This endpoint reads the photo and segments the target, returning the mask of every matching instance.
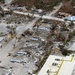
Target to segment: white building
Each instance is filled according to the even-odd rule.
[[[47,60],[46,62],[38,74],[39,75],[73,75],[74,74],[75,75],[75,56],[74,55],[66,56],[67,57],[58,56],[50,55]]]
[[[75,21],[75,16],[68,16],[66,19],[70,21]]]

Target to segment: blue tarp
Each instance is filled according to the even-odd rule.
[[[67,20],[74,21],[75,21],[75,16],[71,16],[67,17]]]

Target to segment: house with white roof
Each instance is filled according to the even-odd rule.
[[[71,21],[75,21],[75,16],[70,16],[66,17],[67,20]]]
[[[60,56],[50,55],[44,65],[41,69],[39,73],[36,75],[71,75],[75,74],[75,55],[74,54],[69,56],[63,57],[65,56]]]

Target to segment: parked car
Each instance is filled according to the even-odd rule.
[[[17,55],[26,55],[28,53],[26,52],[17,52]]]
[[[15,63],[16,62],[17,63],[21,63],[22,61],[21,60],[11,59],[10,62]]]

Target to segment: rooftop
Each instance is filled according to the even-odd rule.
[[[39,75],[49,75],[47,74],[52,75],[71,75],[73,71],[75,64],[75,59],[74,55],[72,55],[64,57],[60,56],[50,55],[47,60],[46,62],[38,74]],[[65,68],[64,69],[64,67],[65,67]]]
[[[68,15],[67,20],[74,21],[75,21],[75,16],[69,16]]]

